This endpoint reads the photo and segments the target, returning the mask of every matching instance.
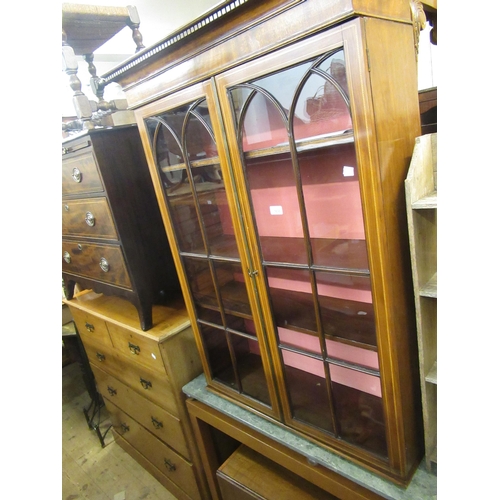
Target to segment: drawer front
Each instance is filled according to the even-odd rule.
[[[189,451],[184,436],[180,420],[136,392],[113,376],[94,365],[92,367],[100,393],[110,401],[132,417],[156,436],[173,448],[186,457],[190,456]]]
[[[278,500],[339,500],[338,498],[250,448],[242,444],[221,466],[216,473],[217,478],[222,494],[222,500],[236,499],[241,500],[259,499]]]
[[[62,245],[62,271],[68,273],[74,274],[124,287],[130,289],[132,288],[130,279],[122,252],[119,246],[78,242],[63,240]]]
[[[124,357],[115,349],[94,341],[82,336],[82,340],[88,357],[91,362],[99,368],[113,376],[146,398],[167,411],[174,416],[178,416],[177,404],[174,396],[172,387],[168,379],[163,375],[150,371],[144,369],[140,366],[132,363]]]
[[[95,158],[91,149],[83,154],[78,155],[62,160],[62,194],[65,195],[103,192],[104,190]]]
[[[93,340],[110,347],[113,345],[107,329],[106,322],[102,319],[80,310],[73,307],[69,306],[76,325],[83,342],[87,339]]]
[[[188,462],[160,441],[146,429],[110,401],[106,400],[106,407],[108,408],[115,431],[121,436],[187,494],[194,500],[200,500],[200,494],[198,489],[195,475],[192,464]]]
[[[221,500],[232,500],[236,499],[241,500],[267,500],[264,497],[256,495],[253,491],[248,490],[241,485],[235,482],[230,478],[226,476],[219,471],[217,471],[216,476],[219,486],[221,493]]]
[[[62,234],[97,238],[114,239],[118,239],[112,215],[106,197],[99,197],[97,198],[87,198],[75,200],[67,200],[62,203]]]
[[[154,340],[130,331],[112,323],[108,322],[108,328],[114,347],[134,363],[136,363],[162,374],[165,376],[166,372],[161,355],[158,342]]]

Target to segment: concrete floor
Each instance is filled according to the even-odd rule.
[[[115,443],[111,430],[105,437],[103,449],[96,433],[89,428],[82,409],[89,408],[91,401],[84,384],[79,365],[75,362],[62,367],[62,500],[76,500],[80,499],[97,500],[177,500],[161,484]],[[109,425],[107,412],[103,407],[100,427],[104,432]]]

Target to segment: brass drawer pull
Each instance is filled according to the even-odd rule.
[[[99,362],[103,362],[105,359],[105,355],[101,354],[103,353],[96,352],[96,356]]]
[[[129,425],[128,427],[125,423],[121,423],[120,426],[122,433],[123,434],[129,431],[130,430]]]
[[[113,387],[108,386],[107,389],[109,393],[111,396],[115,396],[117,394],[117,390],[112,388]]]
[[[162,422],[157,420],[156,418],[152,416],[151,419],[152,422],[154,427],[157,429],[159,429],[163,427],[163,423]]]
[[[75,182],[80,183],[82,179],[82,175],[78,168],[75,167],[72,172],[72,177]]]
[[[110,266],[107,260],[103,257],[100,260],[99,265],[101,269],[105,272],[108,272],[110,268]]]
[[[93,227],[95,224],[95,218],[93,214],[89,211],[87,211],[85,217],[85,221],[88,226]]]
[[[69,212],[70,208],[69,209],[69,205],[65,204],[64,207],[65,211]]]
[[[85,326],[86,330],[89,332],[93,332],[95,328],[94,325],[87,322],[86,321]]]
[[[164,463],[166,467],[167,467],[170,472],[172,472],[176,470],[176,466],[168,459],[164,459]]]
[[[63,258],[66,263],[70,264],[71,262],[71,254],[70,256],[69,252],[65,251],[63,255]]]
[[[146,390],[152,387],[152,383],[150,381],[146,380],[141,377],[140,378],[140,382],[144,389],[146,389]]]
[[[130,352],[135,355],[138,355],[140,351],[140,347],[129,342],[128,345]]]
[[[75,152],[90,146],[91,142],[90,141],[86,141],[79,144],[73,145],[75,146],[62,147],[62,153],[63,155]]]

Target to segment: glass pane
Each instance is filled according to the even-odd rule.
[[[241,314],[251,316],[249,301],[243,274],[240,263],[230,262],[224,262],[214,261],[214,266],[216,273],[218,286],[222,299],[224,310],[234,314]]]
[[[189,115],[188,121],[186,126],[185,137],[186,150],[191,162],[198,160],[217,156],[217,149],[212,134],[211,124],[206,101],[203,101],[193,109]]]
[[[250,335],[256,338],[256,330],[254,322],[251,319],[239,317],[228,314],[226,314],[226,320],[227,328],[233,330]]]
[[[156,142],[156,151],[155,149],[157,163],[159,167],[168,171],[168,167],[178,165],[183,163],[183,159],[179,139],[178,137],[173,135],[171,130],[170,130],[163,124],[159,124],[158,129],[158,134]],[[156,127],[159,122],[151,120],[150,123]]]
[[[289,389],[290,403],[293,418],[297,419],[327,431],[333,432],[333,427],[327,391],[328,391],[324,370],[323,362],[306,356],[282,350],[286,381]]]
[[[378,355],[376,351],[369,350],[353,346],[343,343],[326,339],[326,343],[327,355],[331,358],[333,358],[341,360],[374,370],[378,371],[379,367],[378,359]]]
[[[183,182],[178,188],[174,187],[164,189],[167,197],[169,210],[180,251],[205,255],[207,254],[204,243],[194,200],[189,184]]]
[[[213,164],[211,165],[205,165],[192,169],[194,183],[202,217],[205,231],[209,246],[209,251],[211,255],[215,255],[227,257],[238,257],[238,253],[228,202],[219,164]]]
[[[190,105],[184,105],[184,106],[177,108],[174,110],[170,110],[158,116],[158,117],[169,129],[173,135],[176,139],[176,142],[168,142],[168,147],[172,152],[181,156],[180,150],[182,147],[182,141],[180,140],[182,136],[182,130],[183,126],[189,106]]]
[[[250,95],[252,95],[254,91],[250,88],[241,86],[238,86],[231,90],[229,94],[235,118],[237,123],[239,123],[243,112],[243,108],[247,101]]]
[[[278,158],[274,157],[266,159],[247,161],[246,174],[262,253],[263,261],[306,264],[307,256],[294,173],[289,153]]]
[[[275,321],[277,326],[300,331],[304,331],[318,332],[317,327],[309,271],[292,269],[267,267],[267,277]]]
[[[284,144],[288,145],[288,135],[285,124],[286,119],[277,105],[261,92],[254,92],[249,96],[248,105],[243,115],[242,134],[242,143],[244,151],[248,151],[276,146],[280,144]],[[233,100],[240,100],[242,99],[234,96]],[[238,92],[236,90],[231,92]]]
[[[377,376],[365,373],[345,367],[332,364],[329,364],[330,375],[332,382],[333,382],[347,386],[372,395],[381,398],[381,391],[380,378]]]
[[[287,112],[288,117],[297,88],[297,84],[311,67],[311,60],[298,65],[290,67],[268,76],[253,81],[253,83],[263,89],[274,97],[280,104],[283,109]]]
[[[163,186],[177,239],[181,251],[206,254],[195,206],[195,201],[188,180],[185,165],[181,163],[182,159],[178,140],[165,125],[159,124],[155,147],[157,166]],[[176,149],[176,154],[172,153],[172,149]]]
[[[353,142],[318,151],[299,153],[299,160],[304,198],[313,254],[313,262],[317,265],[342,268],[368,269],[368,263],[365,239],[364,223],[355,152]]]
[[[147,119],[148,130],[151,137],[157,136],[155,150],[157,164],[168,201],[174,227],[181,251],[206,255],[210,253],[217,256],[237,258],[238,254],[230,213],[206,101],[202,100],[195,105],[186,105],[166,112],[153,119]],[[195,197],[190,184],[191,177],[197,198]],[[188,175],[188,168],[191,169],[191,176]],[[199,215],[196,208],[200,209]]]
[[[187,280],[194,300],[197,305],[214,308],[218,308],[219,307],[208,261],[201,259],[196,259],[184,257],[183,260],[186,272]]]
[[[278,327],[278,334],[280,345],[294,348],[298,348],[306,352],[317,354],[321,354],[321,349],[319,337],[313,335],[301,333],[283,328]]]
[[[256,339],[254,340],[230,333],[230,337],[236,359],[237,370],[240,380],[243,393],[248,395],[270,406],[270,399],[264,370],[261,357],[259,345]]]
[[[325,272],[316,272],[317,287],[323,328],[326,336],[338,337],[369,345],[376,346],[375,321],[372,300],[370,278],[366,277]]]
[[[332,389],[335,402],[336,412],[340,428],[340,436],[347,441],[382,456],[387,458],[387,448],[382,400],[378,394],[380,390],[380,381],[371,383],[364,381],[365,389],[371,387],[372,393],[332,381]],[[332,379],[338,378],[339,367],[332,367]],[[347,375],[343,374],[345,380]]]
[[[349,109],[346,102],[341,94],[333,84],[321,76],[313,74],[307,80],[300,94],[294,117],[293,126],[293,132],[295,140],[310,138],[319,138],[326,135],[341,134],[348,130],[352,129],[352,123]]]
[[[287,124],[290,120],[290,113],[293,108],[293,133],[295,140],[342,133],[353,128],[348,104],[347,81],[343,51],[338,51],[318,66],[324,73],[320,75],[309,71],[317,64],[314,59],[251,82],[251,87],[240,86],[231,91],[236,117],[243,116],[242,138],[244,151],[273,147],[280,145],[288,145]],[[241,115],[246,102],[249,108]],[[305,80],[300,89],[297,88],[304,78]]]
[[[320,69],[331,75],[334,80],[339,83],[344,92],[349,95],[347,83],[347,77],[346,72],[344,50],[338,50],[332,55],[323,61],[319,66]]]
[[[197,315],[198,319],[206,322],[211,323],[218,325],[222,327],[223,323],[221,315],[219,311],[202,307],[198,304],[195,304],[196,306]]]
[[[229,349],[224,331],[206,325],[200,324],[200,331],[204,344],[213,378],[233,387],[236,385],[236,381],[233,368]]]

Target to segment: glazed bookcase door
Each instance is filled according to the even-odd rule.
[[[238,240],[238,216],[230,206],[227,185],[231,183],[224,161],[224,151],[220,152],[217,143],[217,122],[213,120],[213,101],[210,96],[210,85],[201,84],[140,110],[142,134],[147,136],[151,171],[164,206],[163,213],[171,242],[177,249],[177,265],[192,318],[209,385],[270,415],[278,416],[276,393],[270,373],[270,364],[258,321],[259,315],[247,286],[252,285],[248,273],[243,242]]]
[[[363,205],[357,137],[353,124],[349,83],[348,54],[339,30],[318,44],[308,43],[227,72],[216,81],[226,124],[233,163],[238,173],[243,210],[249,229],[256,287],[264,305],[269,339],[277,369],[286,424],[356,456],[371,456],[383,463],[388,460],[387,432],[378,351],[378,337]]]

